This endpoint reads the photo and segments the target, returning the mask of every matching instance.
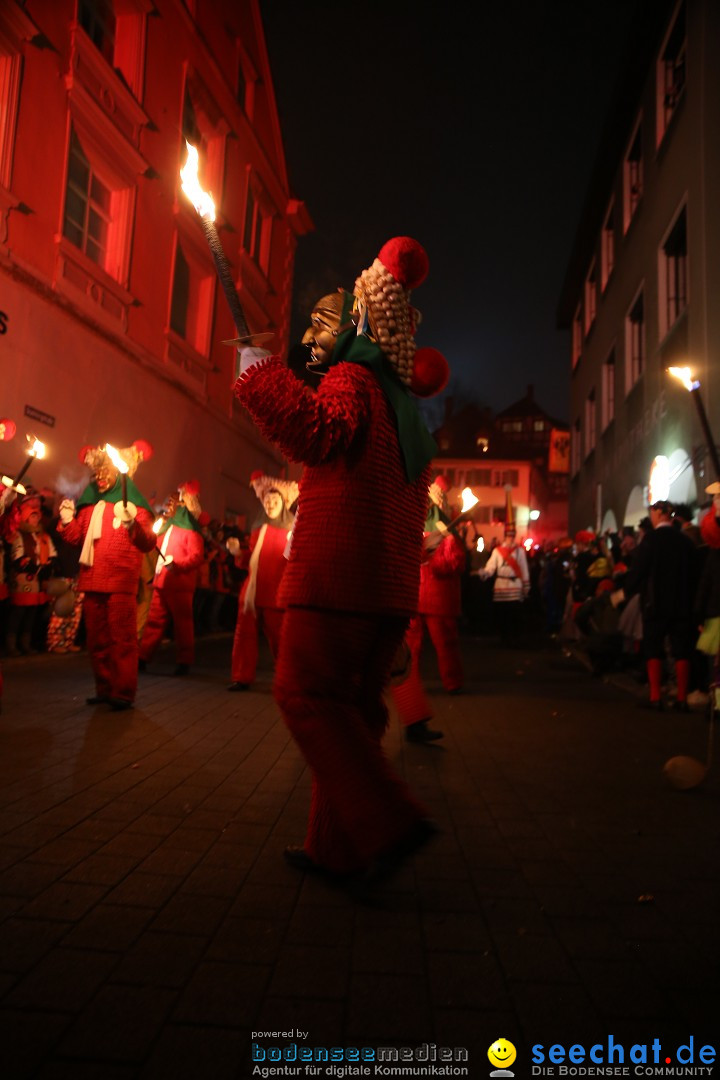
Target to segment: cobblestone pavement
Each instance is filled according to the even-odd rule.
[[[141,677],[136,710],[122,714],[84,704],[93,686],[86,654],[4,660],[5,694],[0,722],[0,1076],[5,1080],[242,1078],[253,1076],[250,1046],[379,1047],[467,1050],[467,1077],[489,1076],[488,1046],[500,1037],[516,1046],[515,1077],[532,1076],[532,1061],[552,1045],[622,1045],[627,1067],[629,1047],[660,1041],[663,1056],[677,1066],[676,1048],[720,1043],[720,791],[717,768],[692,791],[673,791],[661,772],[665,760],[681,753],[705,760],[710,725],[704,712],[655,714],[638,708],[638,686],[594,679],[576,657],[549,640],[509,651],[490,638],[463,638],[468,683],[462,696],[444,695],[431,656],[426,657],[428,685],[445,740],[431,746],[406,744],[394,718],[386,739],[387,752],[442,830],[369,904],[285,866],[280,854],[286,843],[301,842],[309,792],[309,777],[272,700],[268,664],[252,692],[228,694],[230,637],[201,638],[197,662],[187,678],[174,678],[171,648]]]

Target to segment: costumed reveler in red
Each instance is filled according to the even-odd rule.
[[[278,593],[287,560],[288,537],[295,520],[290,507],[296,503],[298,496],[298,483],[256,472],[251,475],[251,484],[263,507],[263,519],[252,529],[247,549],[241,550],[239,539],[232,537],[225,544],[235,559],[236,567],[248,571],[240,593],[232,651],[230,691],[246,691],[255,680],[259,655],[258,634],[261,628],[268,642],[273,660],[277,658],[284,611],[278,599]]]
[[[424,635],[426,627],[436,653],[440,675],[444,688],[451,693],[459,693],[463,684],[463,669],[460,647],[458,620],[461,612],[461,576],[466,564],[465,549],[460,540],[445,527],[449,521],[447,501],[448,482],[444,476],[437,476],[428,488],[429,503],[425,527],[423,559],[421,569],[418,613],[410,622],[405,639],[410,655],[410,668],[407,678],[392,684],[392,695],[408,741],[429,742],[441,738],[443,733],[428,726],[432,711],[422,683],[420,663]]]
[[[155,654],[167,627],[172,621],[176,655],[175,676],[187,675],[194,660],[195,648],[193,601],[198,579],[198,570],[204,559],[204,540],[198,520],[202,512],[198,481],[189,481],[178,488],[177,495],[170,496],[158,534],[159,555],[155,565],[152,596],[139,647],[139,669],[144,670]]]
[[[13,487],[0,482],[0,602],[7,607],[8,589],[5,578],[5,544],[10,541],[17,528],[19,517],[16,501],[16,494]],[[13,438],[16,432],[16,426],[14,421],[8,418],[2,418],[0,422],[0,441],[8,441]],[[2,671],[0,668],[0,707],[4,688]],[[3,611],[3,622],[6,617],[6,611]]]
[[[84,447],[79,459],[90,468],[95,477],[77,501],[77,517],[73,500],[63,499],[59,506],[60,523],[57,529],[69,543],[82,546],[77,587],[84,593],[84,614],[87,646],[95,678],[96,691],[87,704],[108,703],[114,711],[133,707],[137,687],[138,649],[136,626],[136,601],[142,554],[155,546],[156,538],[152,528],[154,517],[151,508],[131,479],[138,465],[150,457],[152,450],[148,443],[138,439],[131,447],[118,452],[128,469],[126,482],[127,506],[123,506],[123,490],[118,468],[103,447]]]
[[[325,373],[314,393],[276,357],[258,360],[258,349],[241,350],[241,374],[234,391],[264,434],[291,461],[303,463],[298,509],[279,599],[286,605],[273,696],[312,773],[312,797],[304,846],[285,850],[286,859],[298,868],[351,876],[367,886],[392,872],[402,860],[428,840],[434,831],[425,811],[391,769],[380,744],[389,718],[382,694],[410,617],[416,612],[430,461],[436,449],[408,391],[421,389],[423,375],[436,392],[447,377],[447,362],[434,350],[415,351],[414,332],[418,316],[409,303],[410,290],[424,280],[429,266],[424,248],[409,237],[398,237],[385,244],[372,266],[357,278],[353,298],[342,290],[317,302],[304,341],[313,351],[308,367]]]

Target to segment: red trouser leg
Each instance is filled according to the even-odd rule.
[[[138,666],[138,648],[136,628],[137,605],[135,594],[118,593],[109,595],[108,608],[108,618],[112,643],[109,655],[111,686],[111,697],[134,701],[137,688]]]
[[[464,675],[460,650],[460,642],[458,622],[457,617],[449,616],[425,615],[425,620],[429,634],[436,652],[440,677],[446,691],[456,690],[462,688]]]
[[[405,642],[410,651],[411,657],[410,669],[406,679],[391,687],[391,692],[401,723],[406,726],[432,717],[433,713],[424,690],[420,674],[420,659],[424,630],[423,617],[417,616],[411,620],[405,635]]]
[[[112,695],[110,652],[112,645],[108,617],[108,604],[110,593],[85,592],[84,613],[86,632],[86,644],[95,678],[96,695],[100,697],[108,697]]]
[[[270,648],[273,660],[276,660],[278,655],[284,614],[284,610],[273,608],[262,608],[259,613],[261,620],[261,624]]]
[[[143,661],[150,661],[154,655],[162,639],[163,634],[170,618],[170,613],[166,603],[163,589],[154,588],[147,617],[140,642],[139,655]]]
[[[231,662],[231,681],[249,685],[255,681],[259,650],[258,643],[258,628],[255,613],[243,611],[243,599],[241,594],[238,604],[238,610],[234,635]]]
[[[175,646],[176,659],[178,663],[193,664],[194,658],[193,592],[189,591],[168,592],[165,599],[172,617]]]
[[[290,608],[285,613],[273,692],[286,723],[312,771],[314,782],[305,849],[323,867],[336,871],[360,870],[376,856],[398,843],[425,813],[392,770],[380,744],[388,720],[382,693],[405,628],[405,619]]]
[[[650,696],[651,701],[659,701],[661,697],[662,671],[662,660],[654,658],[646,660],[646,668],[648,677]]]

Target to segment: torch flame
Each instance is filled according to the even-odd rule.
[[[164,519],[160,516],[154,523],[152,527],[152,531],[157,535],[158,535],[162,527]]]
[[[123,459],[115,447],[106,442],[105,451],[112,463],[119,472],[125,474],[129,471],[129,466]]]
[[[28,452],[30,456],[39,459],[43,459],[45,455],[45,444],[39,440],[36,436],[28,434],[26,438],[30,446]]]
[[[479,536],[476,543],[476,551],[480,553],[484,551],[485,545],[484,538],[481,536]]]
[[[690,392],[700,387],[700,382],[692,379],[692,373],[690,367],[669,367],[668,372],[680,381],[686,389]]]
[[[467,487],[462,490],[462,512],[464,513],[473,508],[479,501],[470,488]]]
[[[198,150],[186,140],[186,145],[188,154],[185,166],[180,170],[181,184],[182,189],[193,204],[197,212],[204,218],[215,221],[215,206],[211,195],[202,188],[199,182],[198,171],[199,157]]]

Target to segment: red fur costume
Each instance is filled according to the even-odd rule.
[[[424,636],[426,628],[435,649],[441,681],[448,692],[457,692],[463,685],[463,668],[460,650],[458,621],[461,611],[461,577],[466,561],[464,547],[454,534],[448,532],[434,547],[427,543],[438,537],[437,517],[446,505],[444,497],[448,487],[444,477],[438,477],[430,487],[431,510],[426,521],[424,538],[428,546],[424,553],[421,569],[418,613],[411,621],[404,639],[411,656],[410,670],[407,678],[391,687],[393,697],[402,725],[409,726],[431,718],[432,712],[424,690],[420,673],[420,661]]]
[[[94,470],[96,478],[85,490],[79,499],[77,517],[72,517],[75,508],[71,500],[61,502],[58,530],[70,544],[83,545],[77,586],[84,594],[84,612],[87,646],[95,678],[96,693],[87,703],[109,703],[115,710],[132,707],[137,689],[138,649],[136,626],[136,596],[143,552],[152,550],[156,543],[151,509],[131,480],[127,479],[128,512],[130,520],[122,520],[121,484],[118,475],[102,449],[83,448],[80,459]],[[123,453],[131,467],[150,455],[151,447],[139,441]]]
[[[185,674],[194,659],[195,646],[193,608],[193,599],[198,580],[198,570],[204,559],[204,540],[197,518],[201,511],[199,500],[199,486],[193,481],[178,488],[179,499],[173,498],[168,515],[158,535],[159,556],[156,563],[152,597],[139,648],[139,657],[143,664],[151,661],[161,641],[166,628],[172,620],[177,663],[176,674]]]
[[[386,357],[393,355],[390,345],[377,346],[370,335],[362,337],[344,323],[346,305],[325,332],[320,301],[304,341],[312,346],[315,365],[332,352],[331,365],[313,394],[277,357],[243,368],[234,392],[264,434],[291,461],[303,463],[298,510],[279,600],[286,608],[273,692],[288,727],[312,771],[312,800],[302,856],[315,866],[335,873],[368,872],[408,847],[425,823],[425,813],[390,767],[380,744],[388,719],[382,694],[409,618],[416,610],[430,458],[424,451],[416,461],[420,471],[407,469],[403,457],[410,442],[420,443],[419,428],[403,443],[398,435],[402,422],[415,423],[396,396],[402,388],[388,382]],[[364,292],[358,281],[355,294]]]
[[[286,553],[289,532],[295,519],[289,510],[289,503],[297,500],[297,484],[253,473],[251,483],[264,506],[267,494],[275,493],[279,500],[277,506],[271,507],[274,517],[266,509],[265,521],[252,530],[247,550],[235,556],[236,567],[249,570],[239,596],[231,663],[231,690],[248,688],[255,680],[259,654],[258,633],[262,630],[268,642],[274,661],[277,657],[285,608],[278,601],[278,593],[287,562]],[[228,540],[228,549],[235,553]]]

